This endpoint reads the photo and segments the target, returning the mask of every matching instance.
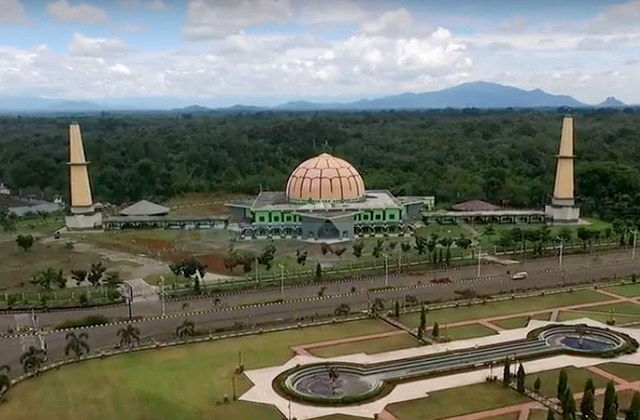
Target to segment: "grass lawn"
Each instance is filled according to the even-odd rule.
[[[435,310],[427,311],[427,321],[430,326],[435,322],[441,324],[467,320],[477,319],[547,309],[576,304],[611,300],[611,298],[596,292],[587,290],[571,293],[565,293],[509,300],[492,303],[481,304],[468,307],[463,305],[457,308],[450,308]],[[417,311],[416,313],[407,314],[400,317],[400,321],[409,326],[414,328],[418,327],[420,315]]]
[[[521,328],[527,326],[530,319],[549,321],[552,312],[545,312],[547,313],[536,314],[532,316],[522,316],[510,318],[505,319],[496,321],[492,321],[490,322],[502,328],[506,329],[510,329]]]
[[[36,217],[25,219],[20,219],[16,224],[16,230],[7,232],[8,231],[0,230],[0,241],[13,241],[18,234],[26,235],[30,234],[36,236],[47,236],[52,234],[64,226],[64,220],[62,216],[51,216],[46,219]]]
[[[332,346],[314,348],[308,350],[313,354],[319,357],[327,358],[358,353],[363,353],[372,354],[395,350],[403,349],[417,346],[419,344],[414,337],[406,333],[387,337],[355,342],[340,344]]]
[[[324,416],[322,417],[316,418],[313,420],[370,420],[369,418],[365,418],[352,416],[341,414],[336,414],[334,415]]]
[[[495,383],[484,383],[432,392],[425,398],[388,405],[386,409],[400,420],[434,420],[512,405],[529,401],[527,397],[523,396],[512,390]]]
[[[601,368],[621,378],[632,382],[640,380],[640,366],[636,365],[620,363],[611,362],[598,366]]]
[[[48,372],[37,378],[19,384],[7,394],[7,399],[0,407],[0,418],[16,420],[66,420],[70,419],[131,420],[186,420],[213,419],[236,420],[256,419],[265,420],[282,420],[281,416],[273,406],[238,401],[230,404],[220,404],[225,394],[232,396],[231,379],[238,360],[238,351],[242,348],[244,365],[249,370],[283,363],[293,355],[289,346],[388,330],[387,326],[381,321],[367,320],[348,323],[301,329],[141,352],[75,364]],[[236,388],[239,395],[251,387],[249,380],[237,376]]]
[[[568,367],[564,369],[567,373],[568,377],[568,385],[573,393],[580,392],[584,389],[584,386],[587,379],[592,378],[596,389],[605,387],[608,381],[603,377],[594,374],[587,370],[573,367]],[[548,397],[557,397],[557,386],[560,369],[553,370],[536,373],[528,374],[526,378],[526,386],[533,390],[533,383],[538,376],[541,380],[541,386],[540,393]]]
[[[514,413],[509,413],[497,416],[491,417],[486,417],[482,419],[484,420],[517,420],[519,417],[519,412],[512,412]]]
[[[561,311],[558,317],[558,321],[566,321],[576,319],[585,318],[589,318],[599,322],[605,323],[612,318],[608,313],[597,312],[583,311],[577,311],[573,310],[571,311]],[[625,316],[617,314],[613,314],[613,319],[615,319],[617,325],[640,321],[640,317],[629,316]]]
[[[531,410],[529,416],[527,420],[546,420],[548,414],[548,410]]]
[[[440,333],[443,337],[447,335],[451,341],[459,340],[479,337],[496,334],[496,332],[480,324],[470,324],[468,325],[460,326],[448,328],[440,327]]]
[[[585,311],[599,312],[608,313],[612,312],[614,316],[618,314],[625,315],[640,316],[640,305],[628,302],[623,302],[621,303],[612,304],[606,305],[596,306],[585,308]]]
[[[629,284],[613,286],[602,289],[621,296],[628,297],[633,297],[640,296],[640,283],[635,284]]]

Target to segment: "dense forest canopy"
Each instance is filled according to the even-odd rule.
[[[255,193],[260,189],[282,190],[289,174],[302,160],[325,151],[347,159],[359,169],[369,189],[386,188],[399,195],[435,195],[438,202],[450,203],[470,198],[484,198],[494,202],[507,199],[515,206],[543,206],[551,194],[563,112],[559,111],[466,111],[328,113],[201,114],[125,115],[109,114],[67,117],[0,117],[0,178],[15,189],[37,188],[47,194],[66,193],[67,127],[72,120],[81,123],[88,158],[91,162],[92,186],[98,200],[118,203],[143,198],[163,198],[190,191],[236,193]],[[584,212],[606,218],[635,216],[639,211],[640,111],[576,111],[577,194]]]

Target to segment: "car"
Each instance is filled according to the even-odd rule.
[[[528,277],[528,273],[526,272],[517,272],[511,276],[512,280],[523,280],[527,278]]]

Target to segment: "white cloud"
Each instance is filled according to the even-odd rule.
[[[301,4],[298,18],[303,23],[311,25],[317,25],[348,22],[356,22],[361,20],[366,16],[365,11],[360,4],[349,0],[308,0]]]
[[[630,0],[624,3],[611,6],[599,14],[587,24],[587,30],[594,32],[615,32],[624,29],[625,27],[635,29],[640,25],[640,0]]]
[[[129,51],[129,47],[125,41],[118,39],[113,39],[91,38],[78,33],[74,33],[72,41],[69,47],[69,54],[72,56],[97,57],[101,57],[126,53]]]
[[[109,69],[110,70],[116,73],[119,73],[125,75],[129,75],[132,73],[130,69],[126,66],[120,63],[117,63],[117,64],[110,66]]]
[[[48,13],[57,20],[63,22],[77,22],[87,24],[104,24],[109,23],[110,19],[106,12],[98,7],[85,3],[80,3],[76,5],[72,5],[66,0],[59,0],[59,1],[47,4],[47,9]]]
[[[423,25],[419,25],[415,23],[413,17],[409,11],[405,8],[401,8],[396,10],[383,13],[376,19],[363,22],[360,27],[361,32],[369,35],[378,36],[382,36],[391,38],[414,37],[418,37],[425,34],[428,28]]]
[[[241,1],[231,0],[188,0],[187,11],[187,20],[184,32],[187,39],[200,40],[222,38],[226,36],[236,34],[248,27],[273,22],[283,23],[292,15],[290,0],[245,0]]]
[[[124,7],[136,9],[134,8],[140,8],[154,10],[164,10],[166,7],[165,1],[161,0],[122,0],[121,2]]]
[[[508,32],[517,33],[526,31],[528,27],[528,18],[524,16],[516,16],[499,24],[499,28],[501,31]]]
[[[17,0],[0,0],[0,25],[4,25],[19,24],[27,21],[24,5]]]

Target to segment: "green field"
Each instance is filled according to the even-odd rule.
[[[568,386],[573,393],[582,392],[587,379],[592,378],[596,389],[605,387],[607,382],[606,379],[587,370],[573,367],[568,367],[564,369],[567,373],[568,377]],[[528,374],[526,378],[526,387],[532,389],[535,379],[539,377],[541,380],[540,394],[553,398],[557,396],[557,386],[560,369]]]
[[[640,381],[640,366],[636,365],[620,363],[611,362],[598,366],[601,368],[613,374],[614,375],[631,382]]]
[[[527,326],[530,319],[549,321],[552,312],[544,312],[546,313],[535,314],[532,316],[522,316],[504,319],[490,322],[502,328],[506,329],[510,329],[521,328]]]
[[[242,402],[220,404],[225,394],[232,396],[231,379],[238,360],[238,351],[242,349],[245,368],[252,369],[280,364],[294,355],[288,346],[386,331],[390,327],[381,321],[367,320],[348,323],[301,329],[134,353],[76,364],[52,371],[18,385],[7,396],[6,402],[0,405],[0,418],[16,420],[66,420],[70,419],[129,420],[173,420],[212,419],[237,420],[257,419],[264,420],[282,420],[280,414],[271,406]],[[251,386],[246,379],[238,377],[236,383],[237,393],[241,394]]]
[[[599,322],[606,323],[612,318],[616,321],[616,325],[626,324],[640,321],[640,317],[627,316],[616,314],[612,316],[607,313],[598,312],[582,311],[572,310],[570,311],[560,311],[558,317],[558,321],[565,321],[583,318],[589,318]]]
[[[363,353],[372,354],[414,347],[418,345],[417,340],[412,336],[406,333],[386,337],[367,340],[347,343],[330,346],[313,348],[308,351],[313,354],[319,357],[327,358],[358,353]]]
[[[612,313],[614,316],[619,314],[621,315],[640,316],[640,304],[636,304],[629,302],[621,302],[623,303],[618,303],[599,306],[594,306],[584,309],[591,312],[602,312],[607,314]]]
[[[503,387],[496,383],[483,383],[468,386],[431,392],[428,397],[389,405],[386,409],[400,420],[434,420],[507,406],[529,401],[527,398],[508,388]]]
[[[430,325],[437,321],[440,325],[447,323],[492,317],[511,314],[548,309],[570,305],[574,305],[584,303],[612,300],[611,298],[602,294],[592,291],[581,291],[572,293],[566,293],[507,300],[498,302],[474,305],[469,307],[463,305],[457,308],[451,308],[431,310],[427,312],[427,322]],[[414,313],[408,314],[400,316],[400,321],[406,325],[416,328],[419,324],[420,313]]]
[[[603,288],[607,291],[621,296],[628,297],[635,297],[640,296],[640,284],[626,284],[624,285],[620,285]]]
[[[470,324],[466,325],[448,328],[443,328],[441,325],[440,333],[441,337],[448,337],[451,341],[458,340],[467,339],[497,334],[494,331],[480,324]]]

